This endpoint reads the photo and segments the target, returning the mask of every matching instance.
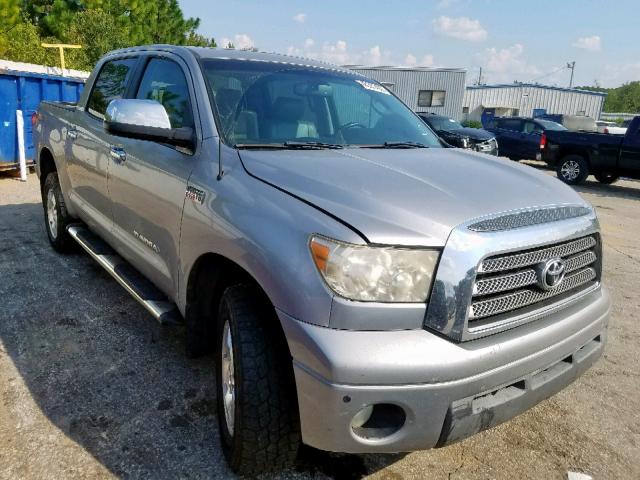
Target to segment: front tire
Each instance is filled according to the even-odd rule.
[[[218,317],[217,334],[217,403],[221,442],[224,454],[232,470],[241,475],[253,476],[263,472],[283,470],[294,464],[300,444],[299,415],[291,360],[287,344],[280,331],[272,307],[265,301],[260,301],[260,296],[253,288],[245,286],[235,286],[227,289],[221,299]]]
[[[582,157],[578,155],[568,155],[560,160],[560,161],[557,165],[556,172],[559,179],[568,184],[575,185],[582,183],[589,175],[589,167],[587,161]]]
[[[596,174],[594,174],[595,177],[600,183],[605,184],[612,184],[616,182],[619,178],[619,175],[603,173],[604,172],[600,172]]]
[[[44,184],[42,194],[45,222],[45,227],[50,243],[55,250],[61,253],[68,253],[74,251],[75,243],[65,228],[71,223],[71,218],[67,212],[58,177],[57,172],[52,172],[47,175]]]

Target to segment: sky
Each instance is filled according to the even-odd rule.
[[[571,75],[566,63],[575,61],[574,86],[594,86],[615,87],[629,81],[640,80],[640,53],[636,34],[640,17],[637,0],[619,0],[615,2],[584,0],[406,0],[369,1],[357,0],[228,0],[221,2],[202,0],[180,0],[184,15],[201,18],[200,33],[214,37],[219,46],[232,42],[238,48],[257,48],[261,51],[282,53],[325,60],[337,64],[392,65],[463,68],[467,70],[467,84],[476,83],[482,67],[482,83],[537,82],[568,87]]]

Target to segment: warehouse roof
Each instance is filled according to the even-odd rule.
[[[523,83],[512,83],[510,84],[480,85],[475,85],[467,86],[466,88],[471,90],[476,89],[485,89],[508,88],[521,87],[536,88],[576,93],[587,94],[604,97],[608,94],[604,92],[597,92],[575,88],[566,88],[539,84]]]

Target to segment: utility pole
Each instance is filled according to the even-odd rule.
[[[55,48],[59,49],[60,60],[61,64],[62,74],[64,77],[65,64],[64,53],[64,49],[67,48],[78,49],[83,47],[81,45],[59,44],[54,44],[42,43],[41,46],[45,48]]]
[[[571,75],[570,79],[569,88],[572,88],[573,82],[574,73],[575,65],[576,62],[574,61],[567,63],[567,68],[571,69]]]
[[[477,85],[481,85],[482,81],[482,67],[480,67],[479,70],[479,74],[477,82]]]

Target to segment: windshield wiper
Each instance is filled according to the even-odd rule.
[[[238,149],[311,149],[315,150],[324,149],[340,149],[345,147],[339,144],[334,144],[319,142],[307,142],[287,141],[283,143],[243,143],[235,144],[234,147]]]
[[[283,143],[286,148],[299,149],[341,149],[345,146],[338,144],[334,144],[321,142],[309,141],[287,141]]]
[[[429,146],[418,142],[406,141],[387,141],[382,144],[362,145],[359,147],[364,148],[377,148],[382,149],[386,148],[391,149],[400,149],[423,148],[429,148]]]

